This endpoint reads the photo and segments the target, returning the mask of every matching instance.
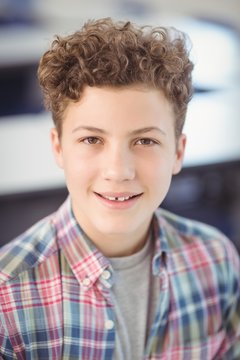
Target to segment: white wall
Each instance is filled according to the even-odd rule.
[[[145,9],[149,16],[152,15],[163,16],[167,14],[190,15],[204,16],[228,23],[240,28],[240,0],[202,0],[198,1],[192,0],[117,0],[91,0],[87,1],[81,0],[43,0],[39,1],[35,0],[35,5],[36,15],[42,18],[43,20],[52,24],[58,24],[59,21],[65,20],[65,24],[61,23],[63,27],[67,25],[68,20],[78,22],[80,17],[81,19],[109,16],[122,17],[132,16],[132,9],[138,9],[140,17],[144,9]]]

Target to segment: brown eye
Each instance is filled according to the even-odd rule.
[[[140,138],[142,139],[138,139],[136,143],[138,145],[143,145],[147,146],[156,144],[156,141],[153,140],[149,138]]]
[[[100,143],[100,139],[99,139],[96,137],[88,137],[84,139],[83,138],[83,142],[89,145],[93,145],[98,144]]]

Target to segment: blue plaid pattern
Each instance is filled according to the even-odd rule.
[[[109,262],[92,244],[78,225],[72,213],[70,199],[68,199],[57,212],[38,223],[20,237],[0,249],[0,359],[29,359],[33,360],[56,359],[86,359],[91,360],[112,359],[115,345],[114,308],[110,290],[114,279],[105,279],[100,276],[107,269],[113,271]],[[154,255],[152,263],[153,275],[159,282],[159,302],[153,323],[146,343],[144,359],[179,360],[217,359],[236,360],[240,358],[240,268],[238,255],[231,242],[215,229],[200,223],[181,218],[159,208],[154,215],[152,224],[154,233]]]

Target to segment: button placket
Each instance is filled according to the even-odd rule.
[[[109,319],[105,321],[105,329],[108,330],[112,330],[114,327],[115,326],[114,321],[113,321],[110,319]]]
[[[107,280],[109,280],[110,279],[112,274],[111,273],[109,270],[104,270],[102,274],[101,275],[102,279]]]
[[[100,282],[105,288],[110,289],[112,286],[114,282],[114,274],[112,270],[108,267],[102,271],[102,272],[99,279],[100,279]]]
[[[91,282],[91,281],[87,275],[82,281],[83,286],[86,288],[88,288],[90,286]]]

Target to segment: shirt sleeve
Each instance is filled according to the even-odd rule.
[[[16,355],[14,354],[12,346],[8,336],[7,337],[6,331],[0,317],[0,360],[13,359],[17,358],[16,357]],[[2,311],[1,308],[0,311]]]
[[[226,295],[226,305],[223,319],[226,335],[224,346],[223,357],[220,359],[227,360],[240,360],[240,261],[239,256],[233,245],[231,243],[227,246],[226,279],[226,286],[227,290]]]

